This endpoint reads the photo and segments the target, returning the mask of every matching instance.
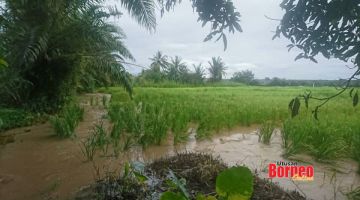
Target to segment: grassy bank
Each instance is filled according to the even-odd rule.
[[[40,117],[38,116],[22,109],[4,108],[0,108],[0,133],[7,130],[19,127],[27,126],[30,125]]]

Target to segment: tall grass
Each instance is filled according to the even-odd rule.
[[[76,104],[70,104],[65,106],[61,113],[55,116],[50,117],[50,122],[54,128],[55,132],[56,135],[60,137],[65,138],[70,137],[75,135],[75,129],[80,121],[83,119],[84,109],[79,106]]]
[[[208,87],[186,88],[135,88],[133,101],[129,98],[123,90],[119,88],[102,89],[101,91],[111,93],[112,97],[109,110],[110,119],[118,124],[119,128],[133,138],[133,142],[139,142],[145,146],[151,144],[159,144],[170,134],[174,134],[174,143],[186,139],[188,129],[190,124],[197,124],[197,138],[203,138],[225,129],[229,129],[239,126],[248,126],[254,124],[260,124],[265,121],[282,122],[282,129],[283,145],[285,149],[284,156],[290,156],[300,153],[308,153],[320,161],[326,161],[346,157],[350,157],[360,160],[360,139],[359,108],[353,108],[350,100],[347,94],[342,95],[322,108],[319,113],[319,121],[314,120],[311,115],[311,111],[317,103],[311,100],[309,109],[302,108],[299,116],[291,120],[288,109],[289,100],[310,88],[318,97],[329,96],[337,91],[333,88],[328,87],[316,88],[292,87],[261,87],[251,86],[249,87]],[[270,141],[272,126],[264,124],[262,140],[266,142]]]

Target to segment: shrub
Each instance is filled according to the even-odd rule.
[[[0,132],[3,131],[14,128],[31,125],[34,121],[35,120],[35,116],[32,114],[28,112],[21,109],[1,109],[0,107]]]

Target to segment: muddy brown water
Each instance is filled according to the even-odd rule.
[[[168,155],[173,155],[177,152],[190,151],[196,152],[211,153],[222,158],[228,165],[245,165],[258,172],[260,176],[267,178],[267,167],[269,163],[279,161],[289,161],[282,157],[281,139],[279,131],[273,137],[270,145],[265,145],[258,142],[257,126],[239,128],[216,135],[211,139],[199,141],[195,139],[195,128],[190,128],[189,140],[185,143],[173,146],[170,138],[168,143],[160,146],[152,146],[144,150],[140,147],[135,147],[124,153],[118,158],[97,156],[93,162],[86,162],[80,147],[80,140],[88,135],[94,124],[103,121],[106,114],[105,110],[100,106],[89,106],[89,98],[101,99],[101,94],[85,95],[83,103],[85,110],[84,121],[80,123],[76,131],[77,137],[73,139],[59,139],[53,136],[54,132],[49,123],[11,130],[4,134],[16,135],[15,142],[0,147],[0,200],[37,199],[71,199],[80,188],[94,182],[95,178],[102,177],[105,173],[119,170],[124,162],[136,160],[146,162]],[[297,156],[298,164],[313,165],[315,169],[314,182],[295,182],[285,178],[276,178],[272,180],[287,189],[297,190],[309,198],[318,200],[325,199],[345,199],[343,193],[360,185],[360,176],[356,173],[357,164],[350,160],[338,161],[336,166],[328,164],[317,163],[307,156]]]

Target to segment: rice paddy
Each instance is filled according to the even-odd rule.
[[[309,154],[319,161],[326,162],[343,158],[351,158],[359,161],[360,149],[360,140],[359,108],[352,106],[352,101],[348,94],[344,94],[322,107],[318,114],[319,120],[315,120],[312,115],[312,109],[320,102],[310,101],[308,110],[302,104],[299,116],[291,118],[288,105],[292,98],[305,92],[311,90],[314,96],[325,97],[335,93],[336,89],[329,87],[314,88],[298,87],[247,87],[211,87],[189,88],[135,88],[132,101],[123,89],[117,88],[100,89],[100,92],[112,93],[112,98],[109,108],[109,115],[111,120],[119,129],[132,137],[137,142],[145,146],[152,144],[160,144],[171,134],[174,139],[174,144],[183,141],[188,137],[187,128],[195,125],[198,139],[205,138],[224,130],[229,130],[241,126],[260,125],[263,129],[263,140],[267,143],[271,143],[272,124],[281,129],[285,157],[303,153]]]

